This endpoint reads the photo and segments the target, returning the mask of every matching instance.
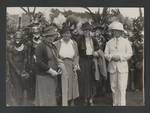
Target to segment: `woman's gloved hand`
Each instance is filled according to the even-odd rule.
[[[53,69],[51,67],[48,71],[48,73],[52,75],[52,76],[56,76],[60,74],[59,73]]]
[[[63,72],[61,68],[58,69],[58,74],[61,75],[62,75]]]
[[[29,73],[28,73],[25,71],[24,70],[21,74],[22,78],[27,79],[30,77]]]
[[[73,71],[75,71],[80,70],[80,66],[77,64],[76,63],[73,67]]]

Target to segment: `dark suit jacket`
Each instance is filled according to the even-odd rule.
[[[81,36],[77,42],[78,44],[79,56],[85,56],[86,54],[86,48],[85,37],[83,36]],[[99,49],[99,45],[97,39],[93,38],[92,37],[94,47],[94,51],[100,50]]]
[[[58,69],[56,57],[55,55],[56,51],[55,49],[57,49],[53,46],[51,46],[43,42],[41,43],[37,46],[37,47],[35,51],[36,59],[37,74],[46,74],[46,70],[47,71],[50,69],[48,68],[52,68],[56,70]]]

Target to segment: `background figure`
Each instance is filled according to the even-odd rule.
[[[7,38],[6,45],[6,51],[7,49],[6,56],[6,68],[7,66],[6,71],[6,102],[8,106],[15,105],[16,104],[13,95],[14,97],[13,87],[14,87],[12,83],[13,83],[13,77],[11,76],[10,69],[9,61],[9,57],[11,54],[10,55],[11,51],[11,48],[13,48],[14,42],[14,34],[11,33]]]
[[[23,105],[24,99],[24,92],[23,81],[28,75],[25,71],[25,66],[27,62],[27,55],[26,57],[27,53],[26,47],[23,43],[22,40],[22,34],[19,30],[18,33],[17,31],[15,35],[14,39],[15,38],[12,46],[8,46],[11,48],[8,48],[9,53],[8,55],[8,59],[9,71],[11,82],[11,84],[12,88],[13,86],[12,95],[14,102],[13,104],[18,106]]]
[[[27,30],[25,31],[24,29],[25,33],[24,38],[28,39],[25,44],[26,44],[27,48],[27,61],[26,70],[29,74],[29,78],[24,81],[24,86],[26,90],[26,102],[27,104],[31,104],[32,105],[34,101],[35,97],[35,92],[36,80],[35,76],[36,78],[36,68],[35,63],[36,61],[35,50],[38,44],[41,43],[41,39],[42,39],[40,28],[36,25],[36,26],[34,25],[32,26],[31,27],[31,31],[26,32]],[[37,22],[36,24],[38,24]]]
[[[144,75],[143,71],[144,57],[143,59],[144,55],[143,56],[144,52],[144,43],[143,45],[144,41],[143,38],[144,40],[144,32],[143,30],[140,36],[140,39],[135,43],[138,43],[134,46],[136,46],[135,49],[135,55],[136,59],[135,63],[136,61],[135,66],[135,87],[136,91],[143,91],[143,86],[144,88],[143,81],[143,77],[144,79],[143,75]]]
[[[109,41],[107,42],[105,50],[105,55],[107,60],[109,61],[108,70],[110,73],[110,79],[111,87],[113,98],[113,106],[125,106],[126,104],[126,91],[128,79],[128,65],[127,61],[132,55],[132,49],[130,44],[128,40],[122,37],[122,32],[124,32],[123,26],[120,22],[114,21],[109,26],[113,33],[113,38]]]
[[[96,97],[103,96],[107,95],[109,86],[109,82],[108,81],[110,80],[107,81],[108,78],[105,77],[107,77],[106,62],[104,58],[103,60],[104,55],[103,50],[104,52],[106,40],[104,36],[103,37],[104,33],[104,26],[101,25],[97,23],[97,24],[94,25],[93,30],[94,35],[93,38],[97,39],[100,47],[99,53],[98,57],[96,57],[98,60],[98,67],[100,72],[99,73],[99,78],[96,82]]]

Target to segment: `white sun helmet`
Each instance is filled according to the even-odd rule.
[[[109,29],[112,30],[119,30],[125,32],[124,27],[123,29],[123,24],[117,21],[112,22],[109,26]]]

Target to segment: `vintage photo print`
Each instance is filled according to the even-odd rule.
[[[144,97],[145,99],[144,86],[144,7],[7,7],[6,10],[6,106],[45,106],[49,107],[54,106],[130,106],[144,106],[145,104]]]

